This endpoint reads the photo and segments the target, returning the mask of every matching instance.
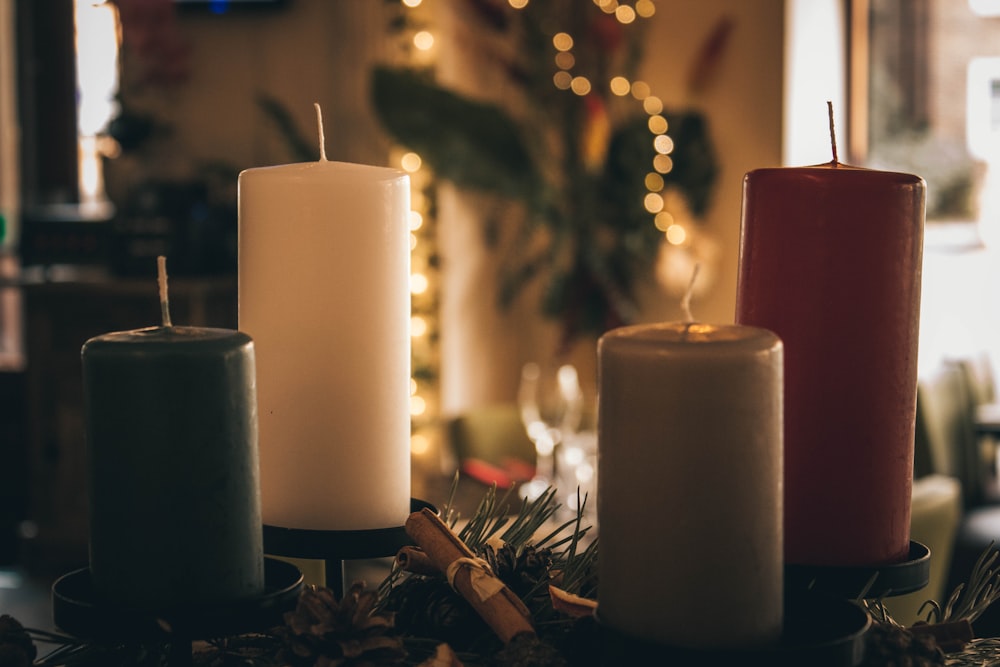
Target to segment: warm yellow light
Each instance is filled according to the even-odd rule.
[[[577,76],[572,79],[570,87],[575,94],[582,96],[587,95],[591,90],[591,82],[585,77],[581,76]]]
[[[643,107],[645,112],[651,115],[660,114],[663,110],[663,104],[661,99],[655,96],[650,96],[643,98]]]
[[[529,0],[508,0],[510,6],[515,9],[522,9],[528,5]]]
[[[674,148],[674,143],[672,139],[669,135],[661,134],[654,139],[654,147],[657,152],[664,155],[670,154]]]
[[[663,210],[656,214],[654,221],[655,227],[662,232],[666,232],[669,227],[674,224],[674,216],[667,211]]]
[[[411,208],[418,211],[426,209],[426,197],[422,191],[418,189],[411,189]]]
[[[657,193],[651,192],[646,194],[644,201],[644,206],[647,211],[654,214],[662,210],[664,204],[662,196]]]
[[[661,115],[651,115],[648,120],[648,129],[654,134],[662,134],[666,132],[668,128],[668,121]]]
[[[426,455],[430,449],[430,439],[422,434],[413,434],[411,437],[411,454],[418,456]]]
[[[410,382],[410,392],[411,396],[416,394],[419,388],[417,380],[411,377]]]
[[[631,88],[629,80],[622,76],[614,76],[610,82],[610,89],[612,93],[619,96],[623,96],[628,94]]]
[[[420,229],[423,223],[423,216],[417,211],[411,210],[409,213],[409,220],[410,230],[413,231]]]
[[[417,416],[422,415],[426,411],[427,405],[425,399],[419,396],[412,396],[410,402],[410,411],[412,416]]]
[[[420,337],[426,334],[428,329],[428,325],[426,319],[418,315],[411,317],[411,337]]]
[[[434,36],[428,31],[418,31],[413,38],[413,44],[418,50],[427,51],[433,47],[434,43]]]
[[[644,183],[647,189],[651,192],[658,192],[662,190],[664,186],[664,180],[660,174],[655,172],[651,172],[646,174]]]
[[[631,6],[625,5],[619,5],[615,10],[615,17],[621,24],[629,24],[635,21],[636,16],[636,12]]]
[[[416,294],[422,294],[428,289],[429,285],[428,278],[424,275],[419,273],[411,274],[410,281],[410,285],[411,293]]]
[[[687,233],[683,226],[679,224],[672,224],[667,229],[665,234],[667,241],[673,245],[681,245],[687,240]]]
[[[410,8],[414,8],[419,6],[422,2],[422,0],[402,0],[404,6]]]
[[[571,87],[573,78],[572,74],[564,70],[562,70],[555,73],[553,77],[553,82],[556,88],[563,90],[567,90]]]
[[[400,162],[402,170],[412,173],[418,171],[422,165],[422,159],[417,153],[409,152],[402,156]]]
[[[614,13],[618,5],[617,0],[594,0],[596,5],[604,12],[609,14]]]
[[[638,15],[643,18],[651,18],[655,13],[655,6],[652,0],[638,0],[635,5],[635,10]]]
[[[642,100],[649,96],[651,90],[649,85],[643,81],[634,81],[631,86],[631,91],[634,98],[638,100]]]
[[[567,51],[573,48],[573,38],[568,33],[560,32],[555,34],[552,39],[554,47],[559,51]]]
[[[560,69],[567,70],[571,69],[575,64],[575,57],[570,51],[559,51],[555,57],[555,63]]]
[[[662,174],[667,174],[673,169],[673,160],[667,155],[660,154],[655,157],[653,161],[654,170]]]
[[[418,239],[416,235],[412,233],[410,235],[410,248],[411,252],[415,249],[418,243]]]

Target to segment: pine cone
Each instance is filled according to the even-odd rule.
[[[365,591],[365,584],[353,584],[339,604],[330,589],[310,586],[303,589],[295,610],[285,614],[285,626],[279,633],[286,642],[282,657],[293,665],[331,664],[340,667],[358,666],[377,667],[402,664],[406,654],[401,638],[393,634],[394,620],[391,614],[373,612],[378,597],[375,591]]]
[[[945,656],[932,637],[917,635],[904,628],[886,623],[878,623],[872,625],[865,638],[866,642],[865,660],[862,667],[933,667],[946,665]]]
[[[486,545],[481,556],[490,566],[495,575],[501,579],[514,593],[523,599],[534,589],[537,594],[540,589],[547,596],[547,589],[538,587],[538,583],[550,581],[549,571],[552,564],[552,549],[544,548],[539,549],[530,545],[523,547],[519,554],[515,547],[505,543],[499,550],[494,550],[492,546]]]
[[[37,649],[30,637],[20,622],[8,615],[2,615],[0,619],[0,667],[28,667],[37,655]]]
[[[493,633],[468,602],[450,587],[443,576],[426,577],[415,575],[393,588],[386,605],[393,609],[399,626],[408,635],[420,637],[433,637],[449,644],[455,649],[465,650],[485,637],[492,637]]]

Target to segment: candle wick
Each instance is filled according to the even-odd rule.
[[[163,256],[157,256],[159,296],[160,301],[162,322],[164,327],[171,327],[172,325],[169,309],[166,264],[166,258]]]
[[[696,263],[693,270],[688,286],[681,302],[681,307],[684,314],[685,322],[690,323],[694,321],[690,306],[693,294],[695,282],[700,269],[700,263]]]
[[[320,161],[326,162],[327,160],[325,145],[325,138],[322,114],[321,108],[318,102],[313,104],[315,106],[317,117],[319,141]]]
[[[838,152],[835,131],[834,114],[832,101],[827,101],[828,111],[829,127],[832,151],[833,161],[834,164],[838,163]]]

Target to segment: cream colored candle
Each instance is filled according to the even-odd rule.
[[[257,356],[261,501],[264,524],[293,528],[323,530],[354,530],[402,526],[410,510],[409,397],[410,359],[409,226],[409,178],[405,173],[385,168],[327,161],[323,156],[320,161],[245,170],[239,178],[239,324],[255,341]]]
[[[686,323],[668,323],[618,328],[604,335],[599,342],[599,440],[598,515],[601,539],[599,562],[599,618],[611,628],[649,641],[690,648],[747,648],[775,642],[782,629],[782,342],[771,332],[757,328]]]

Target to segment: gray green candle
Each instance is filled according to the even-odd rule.
[[[105,334],[87,341],[82,350],[90,492],[90,569],[96,593],[109,603],[149,609],[234,601],[259,595],[264,590],[257,440],[257,420],[254,346],[250,336],[234,330],[175,326],[162,326]]]

